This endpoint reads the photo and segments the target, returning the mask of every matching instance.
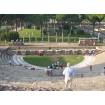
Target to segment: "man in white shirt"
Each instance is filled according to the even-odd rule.
[[[67,88],[69,84],[69,89],[70,87],[71,89],[72,81],[73,77],[75,73],[73,68],[69,66],[71,65],[68,63],[67,62],[67,67],[64,69],[63,74],[65,77],[64,81],[65,83],[65,88]]]

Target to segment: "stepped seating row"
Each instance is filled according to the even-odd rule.
[[[14,54],[16,55],[13,56],[13,60],[15,64],[15,65],[22,66],[27,69],[34,70],[43,70],[47,68],[45,67],[41,67],[32,65],[28,63],[23,60],[23,56],[19,55]]]
[[[41,67],[34,66],[30,64],[29,64],[23,60],[23,56],[19,56],[15,54],[12,53],[14,52],[10,49],[0,49],[0,65],[11,65],[9,64],[16,66],[22,66],[26,68],[27,69],[35,68],[36,69],[42,70],[45,68]]]
[[[12,60],[13,55],[12,51],[9,49],[0,49],[0,65],[6,65],[10,64],[10,60],[12,65],[13,63],[14,65],[13,58]]]
[[[92,49],[88,50],[87,48],[87,50],[81,49],[76,50],[78,49],[60,49],[54,50],[56,49],[52,49],[50,50],[19,50],[16,52],[18,56],[19,55],[37,55],[41,56],[46,55],[60,55],[58,54],[65,55],[70,55],[74,54],[78,55],[79,54],[84,54],[82,55],[87,54],[96,54],[94,53],[98,51],[96,49]]]
[[[19,56],[15,54],[13,57],[13,60],[16,65],[20,65],[27,66],[31,66],[31,65],[25,62],[24,61],[22,56]]]

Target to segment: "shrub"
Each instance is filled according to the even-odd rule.
[[[12,40],[17,41],[15,40],[19,39],[19,33],[17,32],[9,32],[6,37],[6,40],[11,41]]]
[[[31,55],[31,52],[28,50],[26,50],[25,55]]]
[[[78,34],[83,34],[84,36],[85,32],[83,30],[79,30],[78,28],[77,33]]]
[[[22,55],[22,52],[21,51],[17,51],[18,56],[19,55]]]
[[[77,50],[77,55],[82,54],[82,50]]]

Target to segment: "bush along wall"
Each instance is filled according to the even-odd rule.
[[[9,32],[7,35],[6,40],[11,41],[12,40],[17,41],[15,40],[19,39],[19,33],[17,32]]]

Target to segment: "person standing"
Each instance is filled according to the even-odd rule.
[[[100,75],[105,76],[105,67],[104,67],[101,72]]]
[[[105,76],[105,66],[104,69],[103,73]]]
[[[11,67],[12,63],[11,60],[9,60],[9,64]]]
[[[90,71],[94,70],[93,69],[92,65],[90,65]]]
[[[63,72],[64,77],[65,76],[64,80],[65,84],[65,88],[71,88],[72,84],[73,77],[75,73],[74,68],[72,67],[70,67],[70,63],[67,63],[67,68],[66,66]]]

